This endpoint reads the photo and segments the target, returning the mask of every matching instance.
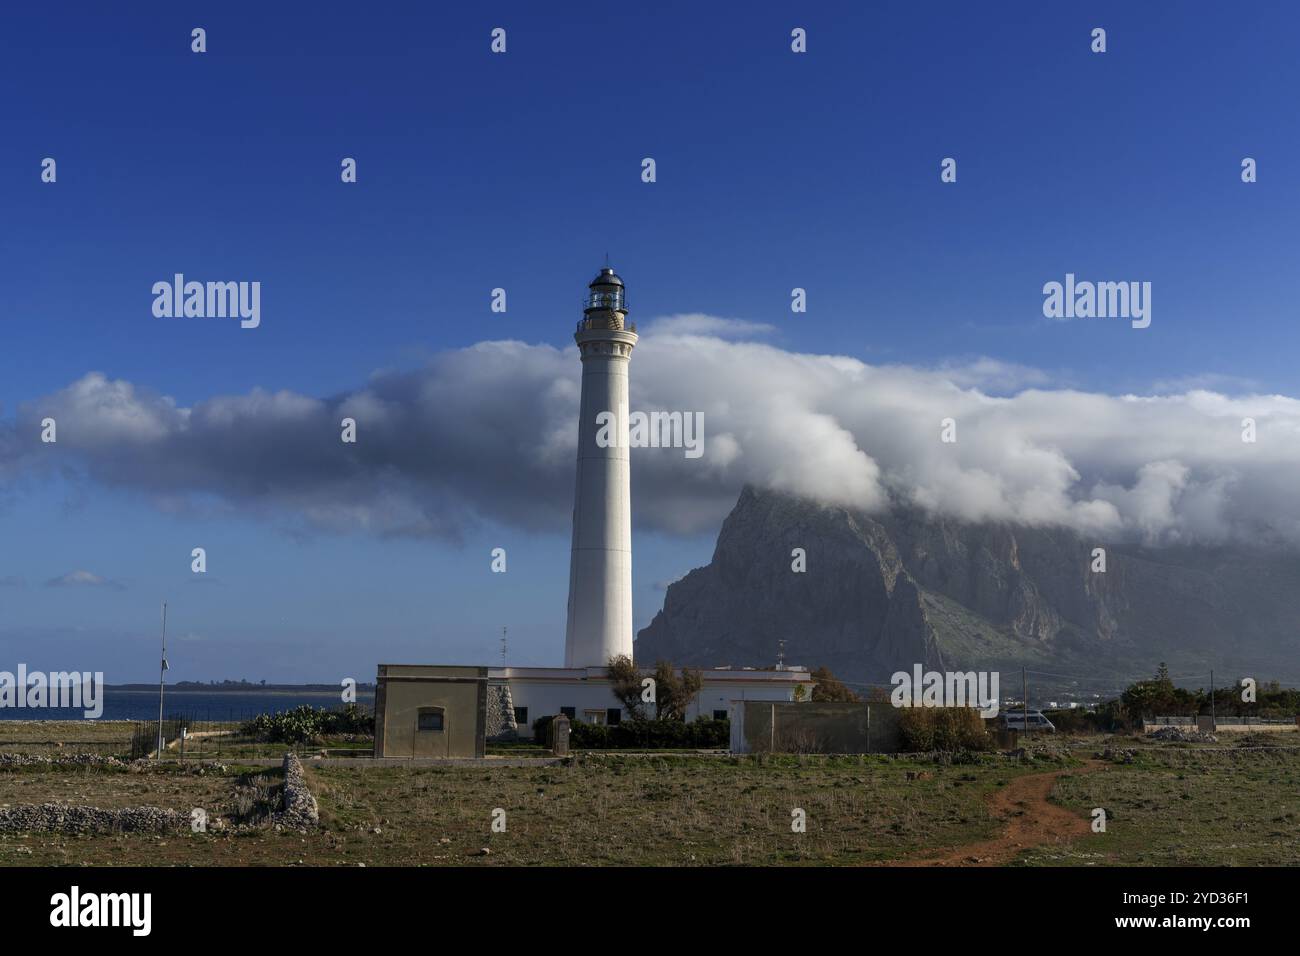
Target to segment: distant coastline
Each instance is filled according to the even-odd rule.
[[[305,706],[335,710],[345,707],[341,686],[331,684],[205,684],[197,682],[179,682],[165,685],[163,699],[165,717],[181,717],[190,722],[243,722],[261,714],[273,714]],[[133,683],[103,686],[103,712],[96,720],[157,721],[159,684]],[[86,720],[83,709],[65,708],[0,707],[0,721]],[[367,711],[373,710],[374,684],[357,684],[355,697],[357,706]]]

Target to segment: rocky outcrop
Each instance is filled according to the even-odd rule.
[[[663,658],[679,664],[765,666],[775,662],[779,641],[786,640],[792,658],[830,667],[837,674],[878,679],[895,671],[901,661],[942,668],[943,657],[923,609],[919,588],[885,529],[878,522],[837,509],[808,503],[786,495],[746,488],[721,530],[712,562],[669,586],[663,609],[638,636],[636,659],[646,663]],[[803,549],[807,570],[795,571],[795,549]]]
[[[1153,672],[1160,661],[1194,672],[1214,667],[1258,675],[1290,674],[1291,635],[1300,616],[1300,554],[1241,548],[1148,548],[1120,541],[1095,541],[1063,528],[963,522],[904,507],[871,515],[771,491],[746,488],[722,527],[711,563],[669,586],[662,609],[638,636],[635,658],[648,664],[660,658],[697,666],[771,666],[784,638],[787,662],[829,667],[847,681],[882,683],[917,663],[936,669],[1016,669],[1023,664],[1118,683]],[[1092,571],[1092,551],[1106,548],[1106,573]],[[808,570],[793,572],[791,551],[804,548]]]

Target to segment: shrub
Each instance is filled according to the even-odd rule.
[[[921,708],[902,708],[899,713],[900,749],[905,752],[958,751],[987,751],[993,749],[993,740],[987,732],[978,711],[971,708]]]
[[[592,724],[571,719],[570,746],[575,749],[716,749],[729,747],[731,722],[701,717],[691,723],[674,719],[642,720],[633,719],[610,725]],[[552,718],[549,714],[533,721],[534,740],[544,745]]]
[[[810,676],[815,683],[811,697],[812,702],[858,702],[858,696],[832,674],[829,668],[823,666],[814,670]]]
[[[341,710],[330,710],[303,705],[288,711],[272,714],[260,714],[240,726],[240,733],[258,741],[280,743],[311,743],[327,736],[347,734],[374,734],[374,716],[352,704]]]

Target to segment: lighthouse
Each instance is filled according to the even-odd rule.
[[[612,657],[632,655],[631,533],[628,412],[630,356],[638,340],[635,326],[628,323],[624,282],[607,266],[590,283],[575,337],[583,364],[564,668],[511,666],[503,659],[499,667],[380,664],[375,699],[375,756],[484,756],[484,740],[532,738],[538,718],[561,715],[590,724],[615,724],[633,716],[605,668]],[[726,715],[736,702],[805,700],[814,687],[808,670],[784,665],[777,671],[710,669],[686,709],[685,718]]]
[[[630,486],[628,435],[628,376],[631,352],[638,340],[634,325],[626,322],[627,313],[624,281],[608,266],[591,281],[574,337],[580,351],[582,366],[579,430],[565,652],[566,668],[605,667],[611,657],[633,654]],[[616,441],[598,441],[598,435],[612,434]]]

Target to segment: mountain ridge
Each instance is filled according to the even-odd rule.
[[[746,486],[722,526],[711,561],[668,586],[663,607],[637,637],[636,657],[696,666],[770,666],[784,638],[787,660],[826,667],[847,681],[886,684],[893,672],[914,666],[982,670],[1035,669],[1038,686],[1102,692],[1150,675],[1161,661],[1194,677],[1216,667],[1224,680],[1250,675],[1262,680],[1295,678],[1294,627],[1300,620],[1300,554],[1229,546],[1156,548],[1088,540],[1070,529],[994,522],[968,523],[900,506],[878,515],[812,501],[791,494]],[[1106,548],[1106,571],[1092,571],[1095,547]],[[792,571],[794,548],[806,551],[806,571]]]

